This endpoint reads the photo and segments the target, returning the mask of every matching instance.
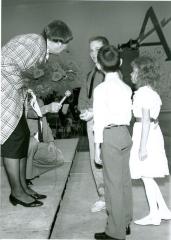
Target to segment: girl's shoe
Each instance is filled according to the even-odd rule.
[[[161,219],[164,220],[171,220],[171,211],[169,210],[166,212],[161,213]]]
[[[149,215],[139,220],[134,221],[135,224],[146,226],[144,225],[154,225],[156,226],[160,225],[161,221],[161,218],[157,216],[155,217],[151,217],[153,216]]]
[[[24,202],[18,199],[11,195],[9,196],[9,200],[11,203],[12,204],[15,206],[18,204],[19,204],[25,207],[38,207],[43,205],[43,203],[41,201],[35,200],[33,202],[29,203]]]

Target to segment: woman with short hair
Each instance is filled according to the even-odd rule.
[[[4,160],[4,166],[7,174],[11,189],[11,193],[9,197],[10,202],[14,205],[20,204],[26,207],[35,207],[43,205],[43,203],[37,199],[47,198],[46,196],[35,192],[26,184],[26,163],[30,134],[25,116],[25,101],[27,97],[24,84],[24,73],[33,68],[41,63],[46,61],[48,53],[52,53],[56,54],[62,51],[67,47],[67,43],[72,39],[72,34],[68,26],[63,22],[59,20],[55,20],[46,27],[44,31],[44,35],[32,34],[25,34],[14,37],[2,47],[1,68],[1,145],[1,155]]]

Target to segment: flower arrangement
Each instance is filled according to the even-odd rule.
[[[77,64],[72,55],[69,51],[65,51],[59,55],[52,55],[51,53],[47,63],[34,68],[33,70],[33,74],[29,86],[35,93],[38,97],[46,98],[46,97],[54,92],[58,92],[62,96],[67,89],[71,90],[73,89],[81,86],[81,82],[82,74],[81,67]]]

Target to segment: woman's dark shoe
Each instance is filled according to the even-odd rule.
[[[41,194],[36,193],[29,195],[31,196],[37,200],[38,199],[44,199],[48,196]]]
[[[31,179],[26,179],[26,182],[27,186],[32,185],[34,184],[32,182]]]
[[[126,235],[130,235],[131,233],[131,229],[129,224],[126,228]]]
[[[15,207],[18,203],[19,204],[25,207],[38,207],[43,205],[44,204],[40,201],[34,200],[33,202],[29,203],[27,203],[15,198],[15,197],[11,195],[9,196],[9,200]]]

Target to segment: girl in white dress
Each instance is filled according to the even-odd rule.
[[[149,205],[150,211],[149,215],[139,220],[135,221],[136,224],[143,225],[160,225],[162,219],[167,220],[171,219],[171,212],[166,205],[161,193],[159,187],[154,179],[158,177],[164,177],[169,174],[168,164],[165,152],[163,136],[157,119],[159,114],[162,103],[160,97],[155,88],[158,80],[159,82],[159,76],[158,71],[153,60],[148,57],[143,56],[136,59],[132,62],[133,71],[131,74],[131,78],[132,82],[136,85],[137,89],[135,92],[133,99],[133,113],[135,118],[135,122],[133,128],[133,138],[132,136],[133,144],[130,156],[130,167],[131,175],[132,179],[139,179],[141,178],[144,184],[147,198]]]

